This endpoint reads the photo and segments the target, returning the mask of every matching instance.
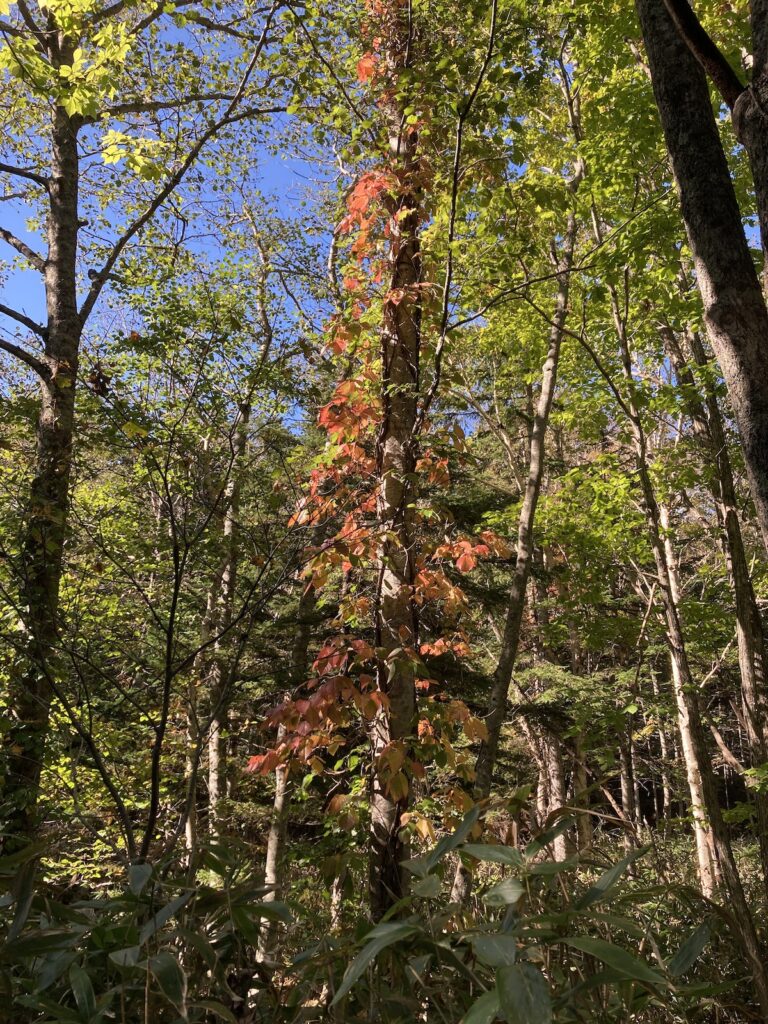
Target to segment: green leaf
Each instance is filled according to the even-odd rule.
[[[153,869],[151,864],[145,862],[143,863],[131,864],[128,869],[129,889],[135,895],[140,895],[152,875]]]
[[[440,878],[435,874],[431,874],[414,883],[412,887],[412,891],[414,895],[424,898],[434,898],[440,895],[442,886]]]
[[[193,930],[181,927],[177,927],[172,934],[174,939],[178,939],[183,946],[185,945],[195,950],[209,969],[213,969],[217,961],[217,955],[214,948],[208,939],[203,935]]]
[[[8,942],[3,948],[3,959],[7,961],[16,958],[22,958],[30,956],[39,956],[51,952],[68,950],[74,947],[79,939],[79,933],[74,931],[55,930],[51,931],[41,931],[26,935],[12,943]]]
[[[461,849],[460,853],[465,853],[482,862],[490,862],[515,867],[522,867],[524,863],[521,852],[517,848],[498,845],[484,844],[465,844]]]
[[[69,973],[69,979],[78,1009],[83,1017],[89,1020],[96,1013],[96,1001],[93,986],[89,976],[85,970],[77,964],[72,964]]]
[[[43,991],[60,978],[78,956],[75,951],[65,951],[52,954],[46,957],[36,978],[36,992]]]
[[[552,1020],[552,1008],[548,984],[541,972],[531,964],[523,963],[500,968],[497,977],[497,986],[502,1017],[510,1024],[549,1024]]]
[[[529,866],[528,870],[531,875],[553,876],[563,872],[573,870],[577,865],[577,861],[573,859],[561,861],[543,861],[535,863]]]
[[[144,945],[149,938],[153,935],[168,921],[172,918],[183,908],[193,895],[191,890],[181,894],[158,911],[145,925],[142,929],[139,938],[139,944]]]
[[[134,946],[115,951],[109,954],[109,959],[119,966],[126,967],[131,967],[137,965],[140,955],[140,946]]]
[[[405,923],[389,922],[384,922],[368,933],[369,942],[350,965],[345,973],[340,986],[330,1006],[336,1005],[350,990],[359,979],[367,967],[383,949],[403,939],[413,936],[419,930],[416,926]]]
[[[123,424],[123,431],[128,438],[143,438],[147,436],[149,432],[148,429],[137,423],[132,421],[129,421]]]
[[[500,1003],[498,991],[495,988],[486,992],[475,1001],[467,1013],[462,1019],[460,1024],[492,1024],[500,1012]]]
[[[150,971],[157,981],[160,988],[169,1001],[186,1017],[185,1008],[187,985],[186,975],[180,966],[176,958],[168,951],[164,950],[149,959],[148,963]]]
[[[474,936],[470,940],[474,954],[485,965],[491,967],[509,966],[516,962],[518,941],[514,936],[506,934],[489,934]]]
[[[13,919],[7,935],[7,941],[12,942],[18,938],[23,929],[28,917],[34,894],[34,882],[38,861],[33,859],[24,864],[16,875],[13,887],[16,899],[16,907]]]
[[[572,817],[563,817],[554,826],[542,833],[526,846],[525,851],[525,857],[529,860],[536,856],[540,853],[559,836],[564,833],[567,829],[575,824],[575,819]]]
[[[480,816],[481,810],[480,806],[475,806],[466,814],[454,833],[441,839],[435,848],[426,858],[427,872],[432,871],[440,862],[445,855],[460,845],[473,829]]]
[[[646,846],[633,851],[602,874],[599,878],[576,903],[576,907],[581,910],[587,908],[605,897],[624,873],[629,865],[641,857],[648,851],[650,847]]]
[[[705,921],[692,932],[677,952],[668,963],[667,968],[671,977],[677,977],[685,973],[693,965],[709,942],[711,937],[711,930],[709,922]]]
[[[483,894],[482,899],[488,906],[503,906],[517,903],[525,891],[523,884],[518,879],[512,878],[506,878],[493,886]]]
[[[667,987],[667,983],[663,976],[649,967],[646,963],[620,947],[601,939],[587,937],[583,938],[564,939],[565,944],[593,956],[628,979],[647,983],[654,986]]]
[[[201,1000],[191,1004],[195,1008],[200,1008],[204,1009],[230,1024],[238,1024],[238,1020],[232,1011],[221,1003],[215,1000]]]

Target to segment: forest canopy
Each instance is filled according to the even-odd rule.
[[[15,1024],[175,1024],[333,1022],[492,1024],[768,1022],[768,0],[472,0],[0,0],[0,1020]]]

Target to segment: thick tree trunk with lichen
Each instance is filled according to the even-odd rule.
[[[15,841],[25,841],[35,834],[38,822],[39,783],[49,729],[50,706],[62,672],[57,651],[59,628],[59,597],[73,455],[74,405],[82,327],[77,307],[76,256],[77,252],[79,159],[76,121],[59,108],[54,108],[52,131],[52,162],[49,188],[50,210],[47,227],[48,253],[43,270],[47,305],[47,329],[44,355],[45,375],[41,382],[41,403],[37,425],[36,462],[31,486],[23,551],[21,603],[25,611],[26,649],[10,681],[9,693],[12,716],[5,738],[6,765],[0,803],[4,831]]]

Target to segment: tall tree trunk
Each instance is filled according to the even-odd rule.
[[[406,298],[396,304],[390,300],[385,303],[382,339],[382,387],[383,419],[376,446],[378,487],[377,518],[382,535],[375,625],[377,647],[381,650],[377,686],[387,699],[374,720],[371,737],[374,764],[371,785],[370,897],[372,914],[378,919],[404,892],[400,863],[407,856],[400,837],[401,817],[408,805],[408,793],[393,794],[379,766],[381,753],[391,742],[407,742],[414,728],[416,705],[414,666],[405,648],[413,649],[417,641],[417,614],[412,591],[415,574],[413,513],[415,460],[418,373],[420,342],[420,300],[413,286],[421,283],[422,273],[418,234],[419,213],[410,207],[413,197],[404,193],[399,204],[405,215],[399,221],[401,235],[392,248],[391,290],[406,289]],[[405,166],[415,170],[414,142],[403,139]]]
[[[702,889],[713,888],[720,877],[726,891],[741,947],[751,969],[763,1020],[768,1021],[768,972],[752,915],[746,898],[721,811],[695,684],[690,669],[679,610],[679,587],[669,533],[665,529],[649,471],[646,440],[642,422],[629,389],[625,407],[628,414],[635,448],[636,466],[642,492],[648,528],[648,536],[654,558],[670,653],[681,738],[689,785],[699,861],[702,872]],[[626,324],[622,318],[615,289],[611,289],[611,297],[625,380],[632,385],[632,367]]]
[[[714,500],[723,552],[734,597],[742,704],[750,766],[755,767],[768,762],[768,709],[766,705],[766,671],[764,630],[752,583],[739,519],[737,497],[723,420],[716,394],[710,386],[701,400],[697,386],[674,332],[665,327],[662,335],[679,380],[686,388],[695,433],[704,447],[709,460],[711,492]],[[756,808],[764,887],[768,890],[768,794],[755,792],[751,795]],[[688,331],[685,340],[696,365],[704,368],[708,362],[701,339],[696,332]]]
[[[664,721],[660,719],[657,723],[657,729],[661,759],[662,800],[663,800],[662,812],[664,819],[670,818],[672,811],[672,794],[673,790],[669,767],[671,762],[667,733],[664,725]],[[658,705],[660,695],[660,686],[655,672],[652,667],[650,671],[654,697]]]
[[[752,82],[746,86],[699,21],[689,0],[665,0],[668,12],[691,53],[710,77],[731,111],[735,134],[747,153],[753,179],[764,258],[768,252],[768,115],[765,110],[768,97],[768,28],[768,13],[763,0],[750,0],[750,13],[753,49]],[[768,265],[764,264],[764,273],[768,273]]]
[[[574,797],[574,806],[584,809],[584,813],[579,813],[577,819],[577,839],[579,854],[592,847],[593,837],[592,821],[589,813],[590,799],[586,750],[580,738],[576,737],[574,741],[574,777],[573,781]]]
[[[696,268],[696,278],[703,304],[706,328],[721,367],[741,436],[751,490],[764,542],[768,548],[768,345],[768,312],[745,236],[737,200],[713,114],[706,80],[699,64],[681,38],[663,0],[636,0],[658,110],[679,194],[683,216]]]
[[[198,845],[198,805],[197,784],[200,765],[201,743],[199,691],[207,684],[206,674],[209,656],[208,647],[215,618],[221,585],[221,573],[218,571],[208,591],[205,611],[200,632],[200,644],[203,650],[195,660],[190,680],[187,689],[187,727],[186,731],[187,751],[185,761],[186,798],[188,802],[185,835],[188,865],[194,866]]]
[[[529,442],[529,467],[518,523],[516,562],[507,602],[507,608],[499,656],[493,676],[485,721],[488,735],[481,744],[475,767],[474,796],[476,800],[486,799],[490,794],[502,727],[507,716],[509,690],[518,650],[522,620],[534,550],[534,522],[545,468],[545,445],[548,422],[556,388],[560,351],[567,316],[571,273],[577,230],[576,215],[570,214],[562,250],[557,260],[557,291],[546,360],[542,369],[541,387],[533,416]],[[452,888],[452,900],[462,902],[468,898],[471,888],[471,875],[463,864],[459,863]]]
[[[619,760],[620,774],[621,804],[625,819],[632,828],[625,830],[624,837],[625,850],[628,854],[634,847],[635,829],[637,825],[637,806],[635,796],[635,778],[631,734],[632,730],[631,719],[629,717],[624,735],[619,737]]]
[[[515,570],[507,601],[507,609],[499,657],[493,677],[486,720],[488,739],[482,743],[476,762],[475,799],[484,799],[490,794],[492,775],[497,755],[501,728],[506,717],[509,687],[516,659],[528,580],[532,562],[534,546],[533,533],[535,518],[545,465],[545,441],[549,416],[556,387],[560,350],[567,315],[570,278],[577,229],[575,217],[571,215],[557,270],[558,289],[547,355],[542,371],[542,383],[533,419],[528,475],[519,516]]]
[[[698,763],[695,742],[691,729],[689,701],[685,698],[685,687],[693,685],[688,676],[686,665],[682,660],[674,644],[670,639],[671,662],[673,685],[678,712],[678,723],[691,801],[691,809],[702,893],[710,898],[714,895],[718,880],[717,864],[713,854],[712,832],[708,821],[701,767]],[[676,555],[673,546],[669,513],[664,505],[658,504],[659,521],[663,531],[663,542],[671,599],[679,613],[680,599],[680,586]]]
[[[242,404],[234,425],[233,447],[229,476],[222,499],[223,503],[222,537],[224,552],[221,567],[219,592],[214,620],[214,631],[220,637],[215,644],[208,674],[209,683],[210,719],[208,738],[208,822],[210,834],[219,835],[221,822],[220,803],[226,795],[226,747],[225,736],[229,715],[230,694],[229,666],[225,651],[230,639],[227,632],[232,621],[239,556],[239,526],[240,500],[250,416],[250,404]]]
[[[4,830],[17,841],[25,841],[36,831],[40,776],[45,752],[53,690],[63,674],[57,651],[59,626],[59,595],[72,468],[75,394],[82,327],[77,307],[76,257],[77,253],[79,164],[77,122],[58,107],[53,108],[52,159],[49,193],[50,201],[47,229],[48,253],[44,268],[47,315],[44,361],[46,372],[41,384],[41,404],[37,425],[36,462],[31,487],[22,563],[23,571],[21,602],[26,611],[27,649],[20,669],[10,680],[9,694],[13,715],[5,740],[7,758],[1,803],[5,815]]]
[[[592,821],[589,813],[590,799],[587,766],[587,754],[581,735],[575,735],[573,742],[573,803],[575,807],[584,808],[585,812],[578,814],[576,824],[578,852],[583,852],[592,845]],[[569,620],[570,671],[575,676],[583,675],[584,670],[582,651],[577,624],[573,618]]]
[[[280,900],[283,894],[282,869],[287,833],[287,817],[290,804],[290,783],[288,766],[280,765],[275,770],[275,787],[265,859],[264,884],[267,890],[264,897],[265,902]],[[312,615],[317,604],[316,592],[312,586],[304,586],[297,608],[296,627],[290,661],[289,681],[292,690],[305,683],[308,664],[308,656],[312,627]],[[260,960],[268,959],[273,952],[278,930],[277,922],[265,921],[260,934],[257,955]],[[285,731],[282,725],[278,731],[278,743],[282,740]],[[287,700],[293,699],[293,693],[289,691],[286,695]],[[320,537],[320,527],[316,527],[316,536]]]
[[[415,574],[415,539],[413,505],[416,496],[415,477],[420,369],[423,272],[420,241],[422,219],[420,174],[422,169],[417,131],[407,124],[395,86],[412,62],[416,40],[407,10],[398,7],[390,13],[384,30],[389,41],[386,61],[392,81],[391,98],[386,101],[390,144],[390,168],[399,184],[387,201],[390,229],[388,256],[390,289],[384,301],[380,343],[381,365],[381,423],[376,441],[377,521],[381,537],[374,621],[378,659],[377,688],[386,697],[371,727],[372,764],[370,794],[369,896],[372,916],[377,920],[405,893],[406,879],[401,865],[408,852],[401,836],[401,819],[408,806],[410,781],[393,793],[381,756],[391,743],[407,744],[414,731],[416,714],[415,668],[410,653],[418,643],[418,616],[413,594]]]

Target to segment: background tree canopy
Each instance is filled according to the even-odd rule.
[[[768,1022],[768,305],[768,2],[620,0],[306,0],[0,0],[0,905],[0,1021],[99,1024],[355,1021],[401,1024]]]

